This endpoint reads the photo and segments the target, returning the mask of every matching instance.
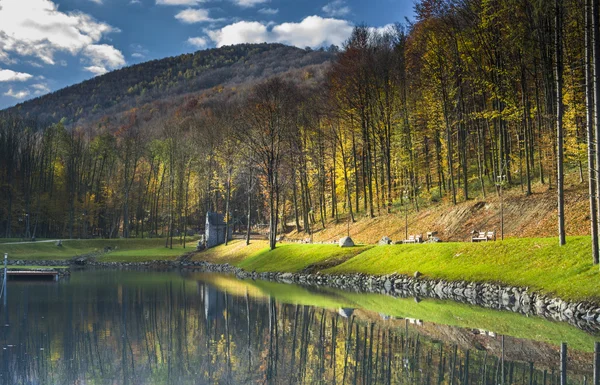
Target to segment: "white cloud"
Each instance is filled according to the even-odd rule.
[[[85,70],[92,73],[96,75],[102,75],[108,72],[108,70],[103,66],[88,66],[83,68],[85,69]]]
[[[27,90],[16,91],[16,92],[11,88],[9,88],[9,90],[3,94],[6,96],[12,97],[18,99],[23,99],[29,96],[30,94],[31,93]]]
[[[351,10],[346,4],[345,0],[335,0],[325,5],[322,9],[328,16],[334,17],[338,17],[345,16],[349,14]]]
[[[211,22],[216,21],[209,17],[209,11],[204,9],[193,9],[189,8],[184,10],[183,10],[176,14],[175,18],[184,23],[191,24],[196,23],[207,22]]]
[[[32,75],[31,75],[27,73],[16,72],[8,69],[0,69],[0,82],[10,82],[19,81],[21,82],[26,81],[32,78]]]
[[[275,15],[279,13],[279,9],[267,8],[261,8],[263,9],[259,9],[258,12],[265,15]]]
[[[143,47],[142,45],[138,44],[131,44],[130,47],[131,52],[131,57],[138,59],[142,59],[146,58],[149,53],[149,50]]]
[[[350,35],[353,28],[352,24],[348,21],[316,16],[310,16],[298,23],[285,23],[273,26],[269,29],[267,25],[257,22],[251,22],[243,21],[226,26],[220,29],[205,31],[217,47],[236,44],[245,43],[277,42],[297,46],[302,48],[307,46],[316,47],[334,44],[340,46]]]
[[[56,53],[61,52],[77,55],[86,50],[86,48],[99,42],[106,34],[120,31],[105,23],[101,22],[84,13],[75,11],[71,12],[61,12],[56,4],[50,0],[0,0],[0,54],[0,58],[5,58],[10,55],[32,56],[44,63],[52,65],[56,64],[54,57]]]
[[[118,68],[125,65],[126,61],[122,53],[112,46],[104,44],[99,45],[92,45],[88,46],[84,49],[83,54],[87,59],[91,66],[85,67],[86,70],[95,74],[102,74],[107,72],[110,70]]]
[[[191,37],[186,41],[191,45],[199,48],[203,48],[206,47],[208,43],[206,39],[202,37]]]
[[[164,5],[183,6],[190,6],[197,5],[204,2],[204,0],[156,0],[156,4],[159,5]]]
[[[130,0],[129,4],[132,5],[137,4],[141,4],[141,1],[139,0]]]
[[[265,3],[269,1],[270,0],[233,0],[234,3],[239,6],[242,7],[246,8],[253,7],[256,5]]]
[[[50,92],[50,88],[45,84],[41,83],[37,84],[33,84],[32,87],[35,91],[34,92],[35,95],[41,95]]]
[[[262,43],[270,40],[269,32],[266,26],[258,22],[241,21],[216,30],[207,30],[206,32],[212,41],[215,42],[218,47],[243,43]]]
[[[103,4],[103,0],[88,0],[99,5],[102,5]]]

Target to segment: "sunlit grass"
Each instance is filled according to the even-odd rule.
[[[207,255],[209,261],[217,263],[232,263],[248,271],[265,272],[283,272],[320,271],[327,274],[360,273],[382,275],[395,273],[411,275],[418,271],[426,277],[450,280],[462,280],[478,282],[491,282],[530,288],[571,300],[600,300],[600,269],[592,264],[590,237],[568,237],[566,246],[559,246],[556,238],[526,238],[484,243],[451,243],[375,246],[362,246],[345,249],[329,244],[280,244],[274,251],[264,248],[254,252],[237,243],[216,248],[196,255],[195,259],[203,261]]]
[[[110,247],[113,251],[99,258],[114,261],[127,261],[160,259],[176,257],[186,252],[195,250],[195,243],[194,239],[188,239],[187,247],[184,251],[177,238],[173,240],[173,250],[165,248],[165,239],[154,238],[156,239],[104,239],[82,240],[64,240],[61,246],[56,246],[54,242],[18,244],[10,245],[0,244],[0,254],[8,253],[10,259],[33,260],[64,260],[83,255],[103,251],[105,247]]]
[[[246,245],[245,240],[232,240],[227,246],[221,245],[214,247],[200,253],[195,254],[192,260],[197,261],[204,261],[212,263],[223,264],[227,263],[232,264],[239,263],[245,259],[258,252],[268,250],[268,241],[262,240],[251,240],[250,245]]]
[[[539,238],[511,239],[503,241],[483,243],[449,243],[414,245],[396,245],[375,247],[344,263],[323,272],[335,274],[360,272],[379,275],[395,273],[412,275],[416,270],[428,277],[451,280],[463,280],[479,282],[500,282],[504,284],[520,286],[555,294],[566,299],[600,299],[600,291],[598,285],[600,278],[599,266],[593,266],[592,262],[590,237],[568,237],[566,246],[559,246],[556,238]]]
[[[281,244],[274,250],[265,249],[254,254],[241,261],[238,266],[248,271],[265,272],[299,272],[309,268],[312,270],[317,270],[321,267],[333,266],[341,263],[369,249],[372,246],[359,246],[347,248],[341,248],[337,245],[329,244]]]

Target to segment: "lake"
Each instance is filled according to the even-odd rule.
[[[598,337],[566,324],[449,302],[395,298],[376,294],[363,294],[258,281],[241,281],[231,276],[214,274],[94,270],[74,272],[70,278],[56,282],[8,281],[8,308],[0,307],[0,383],[5,384],[141,384],[461,384],[560,385],[560,344],[566,341],[568,348],[567,375],[569,384],[593,384],[593,349]]]

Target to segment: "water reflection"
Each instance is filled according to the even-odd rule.
[[[333,301],[323,308],[299,303],[330,301],[332,296],[320,297],[316,294],[292,298],[276,291],[270,294],[251,283],[237,283],[231,279],[218,283],[215,276],[180,277],[173,274],[139,273],[86,272],[74,274],[70,281],[57,283],[10,283],[8,310],[0,310],[3,325],[0,334],[2,370],[0,380],[2,384],[318,384],[508,384],[551,385],[560,383],[559,345],[501,336],[484,330],[451,327],[411,318],[404,319],[348,306],[344,301]],[[592,353],[569,349],[568,383],[592,384]]]

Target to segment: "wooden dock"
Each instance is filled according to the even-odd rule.
[[[59,276],[59,272],[55,270],[11,270],[10,268],[7,272],[7,278],[9,279],[13,278],[20,279],[47,279],[58,280]]]

